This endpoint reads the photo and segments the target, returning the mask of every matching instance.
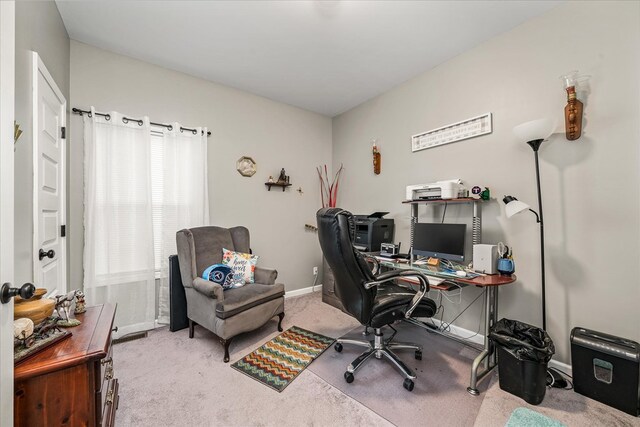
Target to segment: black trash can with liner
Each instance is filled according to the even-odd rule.
[[[522,398],[530,404],[537,405],[543,401],[546,390],[547,365],[555,351],[553,342],[546,331],[531,325],[518,321],[503,318],[495,324],[490,333],[490,339],[497,345],[499,384],[501,389]]]

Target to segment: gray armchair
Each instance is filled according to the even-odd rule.
[[[229,347],[233,338],[242,333],[254,330],[262,326],[275,316],[279,316],[278,331],[282,331],[281,325],[284,315],[284,284],[275,283],[278,271],[257,267],[255,271],[255,283],[224,291],[220,285],[201,278],[203,271],[211,265],[222,262],[222,248],[246,253],[250,252],[249,230],[244,227],[223,228],[211,226],[180,230],[176,234],[179,265],[187,303],[187,315],[189,323],[189,337],[193,338],[195,324],[200,325],[215,334],[225,347],[224,363],[229,361]]]

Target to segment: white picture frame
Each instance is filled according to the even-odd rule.
[[[464,140],[492,133],[492,113],[486,113],[481,115],[414,135],[411,138],[411,142],[412,152],[414,152]]]

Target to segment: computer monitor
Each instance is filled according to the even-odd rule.
[[[413,250],[413,255],[437,258],[460,262],[464,261],[465,240],[466,230],[466,224],[421,223],[417,223],[414,227]]]

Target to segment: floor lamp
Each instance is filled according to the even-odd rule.
[[[509,218],[518,213],[528,210],[532,212],[536,215],[536,220],[539,225],[540,233],[541,273],[542,314],[542,329],[546,331],[546,300],[545,277],[544,240],[544,226],[539,166],[538,153],[539,148],[543,141],[550,136],[555,128],[555,123],[550,119],[540,119],[527,122],[513,128],[514,133],[519,139],[527,142],[534,152],[536,174],[538,203],[538,212],[534,211],[525,203],[518,200],[512,196],[504,196],[503,201],[505,204],[506,216]]]

